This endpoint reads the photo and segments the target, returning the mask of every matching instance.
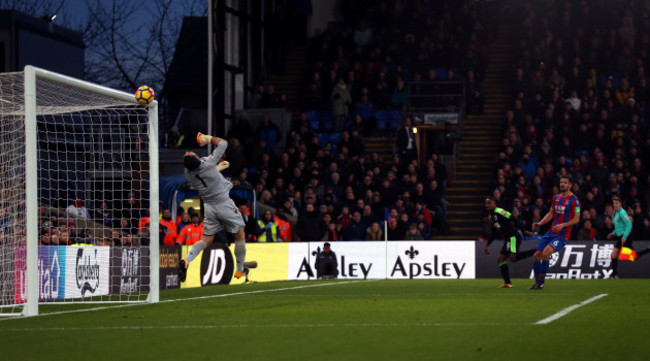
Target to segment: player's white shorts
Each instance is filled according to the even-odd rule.
[[[238,209],[232,199],[227,200],[229,201],[217,204],[210,204],[204,203],[204,223],[203,233],[206,235],[214,235],[224,229],[230,233],[235,233],[246,226]]]

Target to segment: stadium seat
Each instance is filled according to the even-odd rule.
[[[583,155],[587,156],[587,157],[589,156],[589,152],[586,150],[579,150],[577,151],[576,152],[576,158],[578,158],[582,156]]]
[[[352,124],[353,120],[351,116],[349,116],[345,118],[343,127],[345,128],[343,129],[349,129]]]
[[[329,118],[324,118],[322,124],[322,130],[326,132],[332,132],[334,129],[334,123],[333,119]]]
[[[329,132],[333,131],[334,127],[334,124],[331,111],[327,110],[323,110],[319,112],[319,115],[320,123],[322,127],[321,131]]]
[[[402,119],[401,118],[401,111],[399,110],[391,110],[389,111],[388,124],[388,129],[391,130],[396,130],[400,125]]]
[[[646,119],[647,112],[647,108],[644,106],[640,106],[638,109],[640,118],[642,119]]]
[[[319,141],[319,144],[321,148],[325,146],[329,140],[329,134],[327,133],[317,133],[314,135],[316,135]]]
[[[387,129],[388,123],[388,117],[389,115],[387,111],[381,110],[375,112],[376,124],[376,129],[379,131],[384,131]]]
[[[608,79],[611,80],[613,88],[614,87],[615,88],[619,86],[621,82],[622,78],[621,76],[602,75],[600,78],[600,81],[603,86]]]
[[[312,111],[306,111],[306,113],[310,130],[314,131],[318,131],[320,127],[319,125],[320,121],[320,118],[318,114],[318,111],[314,110],[310,110]]]
[[[330,143],[332,143],[333,146],[339,144],[341,140],[341,134],[339,133],[330,133],[328,139]]]

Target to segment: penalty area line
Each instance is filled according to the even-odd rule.
[[[538,321],[533,324],[538,325],[548,324],[562,317],[579,308],[595,301],[609,295],[607,294],[601,294],[591,298],[563,309],[560,311],[548,317]]]
[[[98,311],[123,308],[148,305],[154,305],[164,303],[187,301],[226,297],[244,295],[293,290],[309,288],[348,284],[362,282],[370,282],[374,280],[359,280],[355,281],[336,282],[328,283],[323,283],[291,287],[287,287],[272,289],[250,291],[246,291],[212,295],[162,300],[157,303],[149,303],[145,302],[139,303],[132,303],[120,305],[95,307],[82,309],[70,310],[44,313],[34,316],[29,316],[10,318],[0,318],[0,322],[11,320],[18,320],[27,318],[77,313]]]

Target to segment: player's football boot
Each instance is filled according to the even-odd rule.
[[[179,262],[179,269],[178,274],[179,280],[180,282],[184,282],[186,281],[187,271],[187,263],[185,259],[181,259]]]
[[[535,290],[540,290],[544,288],[544,282],[535,281],[537,282],[532,286],[528,289]]]
[[[514,286],[510,283],[505,283],[499,286],[497,287],[500,288],[511,288]]]
[[[236,270],[234,277],[237,279],[239,279],[244,276],[248,276],[249,272],[249,268],[245,267],[244,267],[243,271]]]

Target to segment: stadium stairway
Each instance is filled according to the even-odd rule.
[[[300,112],[305,110],[302,105],[303,96],[309,88],[309,84],[311,77],[311,47],[309,42],[302,44],[293,43],[286,54],[285,61],[285,69],[284,74],[272,74],[267,84],[275,86],[276,90],[276,94],[280,95],[283,93],[287,93],[287,101],[292,114],[292,121],[298,121]]]
[[[372,137],[363,137],[364,151],[366,155],[366,159],[369,159],[371,157],[372,153],[377,152],[379,156],[383,163],[388,164],[392,161],[394,153],[394,146],[396,141],[395,136],[386,137],[378,136]]]
[[[483,88],[485,104],[483,115],[468,115],[463,122],[463,136],[458,145],[458,155],[454,180],[449,181],[444,197],[449,201],[448,210],[448,220],[451,232],[447,235],[437,235],[434,239],[474,240],[483,235],[483,223],[481,218],[484,198],[489,195],[489,186],[492,182],[493,174],[493,166],[501,137],[501,122],[504,117],[511,100],[511,96],[508,86],[512,73],[511,61],[514,50],[512,40],[511,27],[502,25],[498,29],[498,39],[488,46],[487,67],[483,82]]]

